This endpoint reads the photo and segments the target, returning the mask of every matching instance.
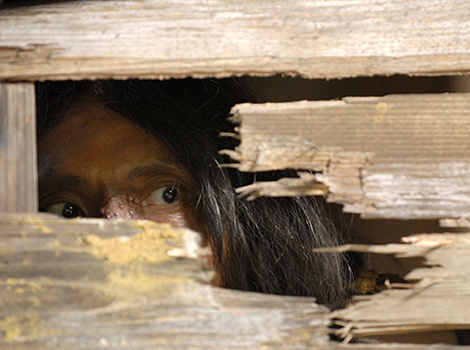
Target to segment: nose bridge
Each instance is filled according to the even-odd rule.
[[[105,206],[101,208],[101,212],[103,216],[109,219],[118,219],[133,220],[142,219],[138,211],[138,205],[133,200],[130,196],[124,195],[115,195],[108,197]]]

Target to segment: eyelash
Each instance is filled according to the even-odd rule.
[[[86,217],[87,216],[81,207],[73,203],[64,201],[65,202],[59,202],[48,206],[45,211],[59,215],[64,216],[62,217],[67,218]]]
[[[174,177],[166,177],[164,178],[159,176],[154,178],[153,178],[144,184],[135,196],[137,202],[142,204],[150,198],[154,194],[158,191],[163,195],[163,192],[167,189],[175,189],[177,192],[177,196],[176,200],[172,203],[156,203],[153,205],[167,205],[175,203],[183,200],[186,192],[185,186],[177,181],[176,182]]]
[[[158,176],[147,182],[138,192],[131,195],[134,199],[137,206],[147,205],[154,206],[164,205],[169,206],[179,203],[186,198],[185,186],[175,181],[174,177],[164,177]],[[62,191],[60,192],[50,193],[41,199],[39,205],[40,211],[47,212],[51,212],[62,216],[67,217],[64,211],[66,205],[71,205],[76,207],[71,211],[76,210],[78,214],[75,216],[88,217],[90,213],[86,210],[87,206],[84,206],[81,198],[67,191],[65,193]],[[167,201],[164,197],[168,197]]]
[[[164,186],[158,188],[154,191],[144,200],[143,204],[156,205],[171,205],[179,200],[179,189],[175,186]]]
[[[40,199],[39,206],[39,211],[46,212],[50,212],[67,218],[80,217],[87,217],[88,213],[83,209],[82,201],[76,196],[67,192],[68,193],[60,192],[61,193],[55,192],[48,195]],[[72,214],[75,209],[77,211],[77,215],[69,214],[74,216],[68,216],[64,211],[67,205],[73,206],[76,208],[72,210]]]

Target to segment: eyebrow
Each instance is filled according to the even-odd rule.
[[[40,177],[39,182],[41,184],[46,184],[48,185],[43,187],[64,188],[68,188],[83,187],[87,185],[87,181],[83,178],[79,176],[73,175],[62,175],[50,174],[52,175]]]
[[[74,175],[60,175],[52,173],[48,176],[44,177],[38,181],[39,198],[40,211],[46,208],[41,208],[45,199],[55,195],[59,193],[72,192],[74,193],[81,192],[85,194],[88,192],[84,190],[87,188],[88,182],[82,177]]]
[[[130,179],[139,177],[150,176],[154,176],[158,174],[168,175],[172,175],[180,177],[182,174],[182,169],[174,164],[170,163],[162,162],[153,163],[148,165],[139,166],[131,170],[128,177]]]

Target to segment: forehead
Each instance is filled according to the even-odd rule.
[[[54,143],[66,142],[71,144],[87,142],[90,141],[90,137],[96,137],[97,141],[101,139],[104,142],[109,142],[116,139],[134,136],[139,136],[143,137],[148,134],[143,128],[132,122],[126,119],[116,112],[103,104],[91,98],[84,98],[74,103],[59,124],[54,127],[45,134],[41,139],[48,138],[48,142],[58,140]]]
[[[122,168],[127,165],[142,165],[157,160],[167,160],[169,155],[160,142],[141,127],[126,119],[106,106],[92,99],[87,98],[74,104],[60,123],[41,137],[38,141],[39,170],[40,174],[50,171],[52,164],[55,171],[68,170],[79,171],[79,170],[104,167]]]

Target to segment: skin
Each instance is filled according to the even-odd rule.
[[[179,228],[189,228],[201,231],[195,216],[195,205],[197,198],[190,175],[175,159],[155,137],[97,101],[86,96],[74,104],[61,123],[50,130],[38,140],[39,188],[40,210],[52,212],[60,215],[102,218],[145,219],[160,223],[168,223]]]

